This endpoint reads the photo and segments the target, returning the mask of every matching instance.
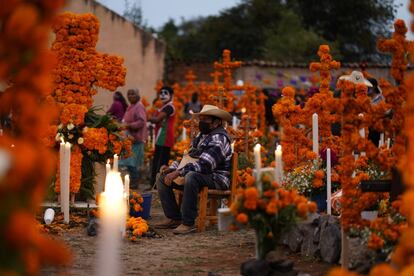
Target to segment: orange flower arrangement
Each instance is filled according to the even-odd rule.
[[[69,104],[64,106],[60,115],[60,122],[65,125],[69,123],[71,123],[75,125],[80,125],[84,123],[85,113],[88,111],[86,107],[82,105],[76,104]]]
[[[105,153],[107,149],[108,139],[108,132],[106,128],[88,128],[84,131],[83,136],[84,140],[83,144],[87,149],[92,150],[97,150],[100,154],[104,154]]]
[[[264,173],[262,180],[262,195],[258,190],[256,186],[252,186],[253,176],[251,176],[252,170],[239,171],[239,178],[241,181],[237,193],[236,198],[231,205],[230,210],[235,217],[237,222],[241,224],[248,224],[253,227],[256,231],[259,247],[259,258],[264,258],[267,252],[274,249],[277,239],[291,227],[296,223],[296,218],[305,218],[309,212],[317,211],[315,203],[309,202],[305,197],[298,195],[296,191],[289,191],[279,188],[276,182],[271,182],[270,177]]]
[[[130,233],[129,238],[131,241],[135,241],[144,234],[147,233],[149,228],[147,223],[146,220],[145,220],[140,217],[130,217],[132,218],[128,218],[126,225],[128,232]]]
[[[11,85],[1,94],[0,109],[6,112],[13,111],[13,132],[5,131],[0,138],[0,148],[13,162],[8,163],[7,158],[3,159],[6,163],[6,169],[1,172],[0,183],[0,213],[2,218],[0,225],[2,234],[0,243],[8,250],[3,256],[0,275],[39,275],[42,264],[57,265],[69,264],[71,258],[68,250],[59,242],[39,232],[34,216],[34,212],[43,200],[48,180],[51,176],[56,157],[51,150],[44,145],[44,139],[41,135],[50,131],[48,124],[55,119],[55,112],[44,100],[51,92],[51,83],[50,76],[51,70],[54,65],[53,57],[47,48],[50,27],[56,13],[63,5],[63,1],[48,1],[44,0],[34,1],[21,0],[8,2],[0,6],[0,24],[2,28],[0,35],[0,41],[2,56],[0,60],[0,78],[2,82]],[[28,57],[21,53],[31,53]]]
[[[54,22],[53,29],[56,35],[55,40],[52,44],[52,51],[56,54],[58,63],[53,73],[54,79],[54,89],[52,95],[60,110],[60,121],[69,131],[67,139],[72,139],[75,135],[70,131],[76,132],[80,126],[85,124],[85,115],[93,104],[92,96],[97,93],[95,87],[102,87],[112,91],[125,83],[126,68],[122,65],[123,61],[121,57],[98,53],[95,48],[98,40],[99,22],[95,15],[90,14],[78,15],[66,12],[60,15]],[[113,138],[109,141],[107,130],[103,128],[97,129],[90,129],[83,133],[83,137],[79,137],[75,142],[78,146],[72,147],[71,164],[71,192],[78,193],[80,185],[82,162],[82,153],[79,148],[81,145],[90,151],[97,150],[99,154],[104,154],[110,146],[117,153],[121,152],[123,147],[119,140]],[[59,182],[54,190],[59,191]]]

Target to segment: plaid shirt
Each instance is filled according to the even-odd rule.
[[[213,179],[218,189],[229,189],[230,185],[230,170],[232,153],[231,149],[230,138],[224,128],[220,127],[205,135],[198,134],[192,143],[189,153],[190,157],[199,158],[197,162],[187,164],[180,170],[182,177],[191,171],[198,172],[204,174],[213,174]],[[171,164],[170,168],[175,169],[178,167],[179,163],[180,162],[176,161]]]

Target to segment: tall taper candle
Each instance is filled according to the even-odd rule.
[[[315,152],[318,156],[319,152],[319,146],[318,129],[318,114],[316,113],[315,112],[312,116],[312,134],[313,148],[313,152]]]
[[[119,158],[117,154],[114,154],[113,165],[113,169],[116,173],[118,170],[118,162]]]
[[[95,273],[100,276],[115,276],[120,275],[120,253],[121,237],[120,228],[121,228],[126,211],[124,196],[124,190],[121,177],[119,172],[111,171],[106,178],[105,190],[101,195],[99,204],[100,206],[100,232],[98,238],[97,265]]]
[[[256,173],[256,183],[259,194],[262,194],[262,190],[261,173],[261,146],[260,144],[256,144],[254,148],[255,165]]]
[[[282,146],[280,145],[278,145],[275,151],[275,179],[278,184],[281,185],[283,180],[283,170],[282,151]]]
[[[327,177],[327,214],[330,215],[331,215],[331,190],[332,192],[331,185],[331,150],[328,148],[326,152],[327,156],[326,155]]]

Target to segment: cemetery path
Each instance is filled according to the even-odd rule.
[[[172,234],[171,230],[159,230],[160,238],[143,238],[134,243],[124,239],[120,253],[121,257],[122,275],[240,275],[240,264],[250,259],[254,258],[255,238],[253,230],[242,230],[235,232],[218,232],[215,227],[208,227],[206,232],[179,236]],[[42,275],[57,275],[62,273],[70,275],[94,275],[94,269],[96,261],[97,237],[91,237],[86,234],[85,228],[79,227],[58,235],[72,250],[74,257],[74,261],[71,267],[59,270],[47,268],[42,271]],[[294,255],[287,257],[295,261],[295,269],[313,275],[325,275],[330,266],[310,259],[301,259]],[[150,225],[159,222],[163,216],[159,201],[155,198],[152,205],[151,217],[148,221]]]

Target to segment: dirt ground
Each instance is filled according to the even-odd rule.
[[[142,238],[137,242],[123,241],[120,255],[122,271],[122,275],[240,275],[240,264],[254,257],[254,232],[250,229],[246,229],[235,232],[220,232],[212,225],[204,233],[196,233],[183,236],[177,236],[171,233],[171,230],[157,230],[161,238]],[[94,275],[98,236],[92,237],[88,236],[84,227],[77,227],[57,234],[72,250],[74,257],[73,265],[64,269],[47,268],[42,271],[42,275]],[[311,259],[302,259],[298,256],[288,254],[286,249],[278,248],[285,252],[288,258],[295,261],[295,268],[306,275],[325,275],[331,266]],[[162,208],[154,192],[151,217],[148,221],[150,225],[159,222],[163,217]]]

